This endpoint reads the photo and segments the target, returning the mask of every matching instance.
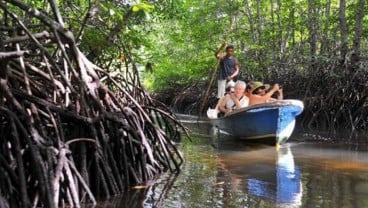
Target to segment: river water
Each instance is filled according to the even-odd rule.
[[[243,142],[236,139],[211,134],[210,126],[205,122],[201,122],[185,117],[182,122],[191,129],[192,141],[184,139],[180,146],[185,158],[185,162],[179,174],[166,173],[146,186],[133,188],[122,197],[117,197],[101,204],[97,207],[126,207],[133,208],[148,207],[197,208],[280,207],[358,207],[368,207],[368,138],[364,136],[338,134],[331,137],[321,132],[317,134],[296,130],[286,144],[277,149],[273,146]]]

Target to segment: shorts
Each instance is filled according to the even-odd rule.
[[[218,85],[217,98],[220,98],[224,96],[226,91],[225,92],[227,80],[218,80]]]

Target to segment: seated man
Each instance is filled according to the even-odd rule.
[[[249,104],[252,105],[256,104],[269,102],[277,100],[282,100],[283,98],[283,93],[278,84],[275,84],[272,89],[267,92],[267,86],[265,85],[261,82],[253,82],[252,87],[252,89],[250,95]],[[280,93],[279,94],[277,98],[278,99],[272,98],[272,95],[276,92]]]
[[[235,82],[233,82],[232,80],[228,82],[226,86],[225,93],[218,101],[216,107],[213,109],[209,108],[207,111],[207,115],[208,117],[213,119],[214,118],[218,118],[216,117],[220,116],[225,114],[222,112],[219,113],[219,106],[222,102],[226,102],[224,100],[228,98],[225,96],[231,93],[234,93],[235,89],[234,91]]]
[[[244,96],[245,89],[246,87],[246,83],[243,81],[238,81],[235,83],[234,92],[228,94],[222,99],[218,105],[218,110],[223,113],[227,113],[232,111],[233,109],[237,109],[248,106],[249,102],[249,98],[246,96]]]
[[[226,100],[226,95],[233,93],[235,91],[234,86],[235,88],[235,82],[231,81],[229,81],[226,86],[225,92],[224,96],[219,99],[215,108],[215,109],[219,109],[219,107],[220,103],[224,102],[225,98]]]

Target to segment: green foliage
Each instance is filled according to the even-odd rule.
[[[132,11],[135,12],[143,11],[146,12],[151,12],[153,10],[154,6],[146,3],[141,3],[143,2],[139,3],[135,5],[132,6]]]
[[[338,56],[340,44],[340,23],[338,18],[339,8],[339,0],[324,0],[314,1],[311,6],[307,0],[255,1],[227,1],[217,0],[215,1],[184,1],[180,4],[176,2],[178,14],[156,23],[156,30],[150,39],[156,40],[156,45],[151,52],[154,65],[154,73],[145,74],[146,85],[153,90],[161,90],[164,86],[169,88],[187,84],[196,80],[205,80],[216,65],[216,61],[213,57],[213,52],[222,42],[228,30],[230,23],[230,19],[235,18],[235,26],[228,36],[228,43],[235,45],[235,55],[240,61],[244,80],[268,78],[270,70],[281,68],[308,70],[310,66],[309,62],[311,58],[310,52],[311,28],[314,28],[316,35],[317,53],[316,61],[331,60],[330,56]],[[348,43],[351,48],[354,37],[357,5],[357,1],[348,1],[345,13],[348,26]],[[367,15],[364,16],[363,33],[368,33]],[[361,42],[367,46],[366,34]]]
[[[160,90],[167,88],[178,86],[183,86],[198,80],[206,79],[209,73],[214,69],[216,62],[214,55],[216,48],[220,46],[226,33],[230,25],[231,14],[235,13],[237,6],[234,2],[222,1],[184,1],[180,4],[175,4],[182,9],[178,9],[179,12],[175,18],[159,22],[155,24],[155,31],[151,34],[150,39],[155,40],[155,46],[151,52],[154,65],[153,73],[145,73],[145,80],[146,86],[153,90]],[[219,5],[226,5],[220,8]]]
[[[335,56],[340,57],[341,37],[339,17],[339,0],[319,0],[310,5],[308,0],[273,0],[269,1],[231,0],[198,0],[129,1],[134,3],[128,4],[123,1],[90,1],[82,0],[76,1],[58,0],[64,21],[79,39],[80,46],[92,61],[104,67],[108,70],[110,66],[122,65],[121,71],[132,69],[131,63],[137,63],[141,70],[146,65],[152,66],[142,73],[142,78],[146,86],[153,91],[181,87],[198,80],[203,82],[208,81],[209,76],[216,66],[215,51],[222,43],[226,37],[227,43],[235,46],[235,54],[241,65],[242,78],[246,80],[268,78],[270,70],[284,68],[306,70],[310,69],[311,51],[311,28],[314,28],[317,49],[316,60],[328,60]],[[356,22],[356,13],[359,6],[357,1],[347,0],[345,13],[348,29],[348,42],[349,50],[353,45]],[[363,21],[361,48],[367,48],[368,16],[366,12]],[[43,1],[29,1],[37,8],[44,10],[51,10],[44,7]]]

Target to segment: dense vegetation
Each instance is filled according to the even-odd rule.
[[[156,92],[161,92],[160,99],[171,104],[180,111],[191,113],[198,113],[198,107],[209,83],[215,93],[215,82],[208,83],[215,69],[216,63],[213,53],[224,41],[235,46],[235,54],[241,64],[241,74],[240,78],[246,81],[259,80],[271,83],[278,82],[283,86],[286,98],[297,98],[303,100],[306,107],[303,117],[303,125],[309,128],[326,128],[335,129],[339,127],[353,129],[367,127],[367,107],[368,35],[368,6],[366,1],[324,0],[279,0],[263,1],[235,0],[231,1],[219,0],[206,0],[202,1],[173,1],[177,8],[173,17],[155,23],[156,30],[149,34],[151,40],[155,41],[155,47],[151,50],[153,67],[149,73],[145,73],[145,85]]]
[[[7,0],[0,3],[0,207],[80,207],[83,203],[96,205],[98,197],[109,197],[121,194],[134,185],[143,185],[164,171],[178,172],[183,159],[174,142],[180,139],[183,128],[172,113],[161,103],[154,100],[141,86],[136,65],[130,52],[125,45],[128,41],[120,41],[121,51],[114,47],[104,47],[87,50],[88,44],[98,43],[98,39],[103,40],[105,45],[113,45],[117,40],[114,34],[126,33],[126,26],[135,24],[121,22],[105,36],[100,34],[104,26],[114,23],[103,20],[107,4],[111,4],[110,8],[119,8],[127,12],[123,19],[129,21],[128,15],[143,10],[148,10],[152,7],[146,4],[126,5],[118,5],[109,3],[94,5],[103,11],[96,21],[94,14],[96,8],[87,6],[89,2],[78,1],[82,5],[73,5],[68,1],[29,1]],[[98,24],[102,24],[98,31],[85,29]],[[110,61],[109,65],[98,66],[94,63]],[[89,37],[84,44],[85,35]],[[116,74],[110,75],[110,70]],[[118,60],[116,54],[121,55]]]
[[[224,42],[235,46],[235,54],[241,64],[241,74],[239,78],[246,81],[257,80],[273,83],[278,82],[283,86],[286,98],[296,98],[304,101],[306,108],[303,114],[303,125],[309,128],[325,128],[334,129],[342,127],[352,129],[367,127],[367,99],[366,84],[367,80],[368,38],[368,3],[363,0],[274,0],[268,1],[230,0],[210,0],[196,1],[192,0],[132,1],[60,1],[60,11],[68,27],[75,35],[78,44],[89,60],[105,69],[113,77],[130,77],[125,68],[134,67],[141,75],[134,81],[142,82],[147,89],[154,93],[155,97],[163,102],[172,106],[174,110],[187,113],[198,114],[202,103],[209,101],[209,105],[216,101],[213,96],[207,98],[204,93],[210,84],[211,95],[215,94],[216,86],[215,81],[210,83],[212,75],[216,75],[214,51]],[[34,6],[47,9],[41,2]]]
[[[140,183],[167,169],[177,170],[182,158],[169,139],[178,137],[175,120],[166,108],[146,93],[141,83],[160,100],[182,112],[198,114],[201,103],[214,100],[213,96],[208,99],[203,94],[210,86],[214,95],[216,89],[211,77],[216,74],[214,52],[223,42],[236,46],[236,56],[241,64],[241,80],[259,80],[271,83],[278,82],[284,87],[285,97],[302,99],[306,105],[301,124],[310,128],[331,128],[366,129],[368,124],[368,49],[368,5],[366,0],[273,0],[269,1],[253,0],[189,0],[139,1],[121,0],[117,1],[63,0],[2,0],[0,4],[0,130],[1,137],[0,172],[0,206],[18,206],[29,207],[32,203],[50,207],[67,204],[78,206],[82,200],[95,203],[95,195],[110,196],[122,192],[127,186]],[[162,117],[163,121],[152,118],[152,114]],[[127,139],[128,143],[123,142],[122,137]]]

